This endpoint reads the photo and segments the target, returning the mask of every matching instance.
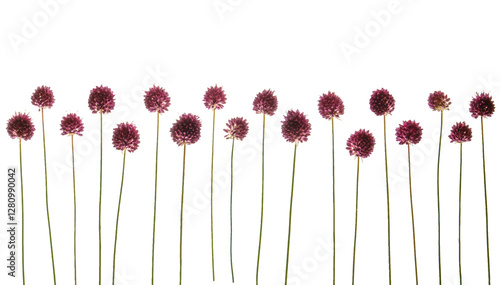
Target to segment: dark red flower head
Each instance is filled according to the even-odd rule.
[[[274,92],[269,89],[261,92],[257,94],[253,102],[253,110],[258,114],[264,113],[263,114],[272,116],[275,112],[277,109],[278,103],[277,98],[274,94]]]
[[[409,121],[403,121],[396,130],[396,140],[400,145],[407,144],[415,144],[419,143],[422,137],[422,132],[423,130],[421,126],[416,122],[412,120],[407,120]]]
[[[319,100],[318,106],[319,112],[323,118],[327,119],[338,118],[344,114],[344,106],[343,102],[339,96],[332,92],[328,91],[328,93],[321,96]]]
[[[173,125],[170,130],[173,141],[179,145],[179,146],[184,145],[194,144],[200,139],[201,135],[201,122],[198,116],[192,114],[188,114],[184,113],[180,117]]]
[[[53,92],[50,88],[50,87],[45,86],[41,86],[36,88],[33,94],[32,93],[31,101],[33,105],[39,107],[40,109],[47,108],[51,108],[53,105],[55,101],[54,97]]]
[[[110,112],[114,109],[115,105],[114,94],[110,88],[101,85],[100,87],[98,86],[92,89],[88,100],[88,105],[92,113],[97,113],[101,112],[105,114]]]
[[[62,135],[73,135],[75,134],[81,136],[84,129],[84,126],[82,121],[80,117],[73,113],[71,113],[62,118],[61,123],[61,127]]]
[[[168,110],[168,108],[170,105],[170,99],[169,95],[165,90],[165,89],[157,86],[153,86],[147,91],[144,97],[144,102],[146,107],[148,111],[152,112],[156,112],[163,113]]]
[[[350,155],[362,158],[366,158],[370,156],[374,149],[375,143],[375,139],[373,135],[368,131],[364,129],[360,129],[352,134],[347,141],[347,145],[346,149],[348,150]]]
[[[7,122],[7,132],[12,139],[20,138],[18,139],[28,140],[32,138],[35,130],[31,117],[28,114],[16,112]]]
[[[459,143],[461,143],[471,141],[472,135],[472,129],[464,122],[457,122],[452,128],[449,137],[452,143],[454,142]]]
[[[227,129],[224,129],[226,139],[232,139],[234,138],[239,140],[243,140],[246,136],[247,135],[249,130],[248,123],[246,119],[240,117],[236,117],[231,119],[226,123]]]
[[[489,117],[493,114],[495,110],[495,106],[491,96],[487,93],[482,92],[484,93],[476,93],[476,97],[475,97],[471,100],[470,105],[469,111],[470,111],[473,118],[484,117]]]
[[[297,110],[296,111],[290,110],[284,117],[284,121],[282,121],[282,134],[286,141],[293,143],[303,142],[307,141],[311,131],[311,125],[305,115],[305,114]]]
[[[140,142],[140,138],[139,133],[136,126],[132,123],[124,122],[126,123],[121,123],[117,125],[113,132],[112,141],[114,147],[119,150],[124,151],[134,152],[138,147]]]
[[[215,85],[216,86],[209,87],[206,92],[203,99],[205,107],[209,109],[221,109],[223,108],[225,103],[226,103],[226,96],[222,88]]]
[[[386,115],[390,114],[394,111],[395,105],[395,100],[393,96],[385,89],[381,88],[383,89],[374,90],[369,101],[370,106],[370,110],[376,114],[378,116]]]
[[[436,91],[432,93],[431,93],[428,98],[428,104],[431,109],[435,111],[440,111],[449,110],[449,106],[451,105],[451,102],[449,98],[446,94],[441,91]]]

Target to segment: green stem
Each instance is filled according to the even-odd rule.
[[[438,225],[438,249],[439,271],[439,284],[441,285],[442,281],[441,266],[441,236],[440,215],[440,190],[439,186],[440,186],[439,182],[440,174],[440,166],[441,144],[442,140],[443,120],[443,110],[441,110],[440,130],[439,145],[438,150],[437,171],[437,203]]]
[[[77,213],[76,192],[76,178],[75,174],[74,157],[74,135],[71,135],[72,155],[72,159],[73,177],[73,181],[74,201],[74,261],[75,281],[75,285],[77,284],[77,225],[76,227],[77,221]]]
[[[485,157],[484,140],[484,133],[483,122],[483,118],[481,115],[481,125],[482,145],[483,166],[484,182],[485,206],[486,231],[487,251],[488,271],[488,284],[491,284],[490,271],[490,263],[489,244],[489,238],[488,223],[489,225],[488,218],[488,207],[487,198],[486,177]]]
[[[183,157],[183,162],[182,183],[181,201],[180,218],[180,243],[179,247],[180,251],[179,268],[180,268],[179,273],[179,284],[183,283],[182,282],[182,248],[183,218],[183,214],[184,194],[185,167],[186,149],[186,144],[184,144]]]
[[[230,257],[231,269],[232,281],[234,284],[234,280],[233,259],[232,254],[233,252],[232,248],[233,240],[232,236],[233,230],[233,224],[232,220],[233,204],[233,166],[234,148],[234,144],[235,140],[233,136],[232,142],[231,159],[231,180],[230,201]]]
[[[260,230],[259,238],[258,255],[257,262],[256,277],[256,285],[258,285],[259,273],[260,256],[261,246],[263,227],[264,202],[264,153],[265,131],[265,113],[263,113],[263,121],[262,142],[262,184],[261,205],[261,209]]]
[[[416,244],[415,233],[414,215],[413,206],[412,192],[411,181],[411,169],[410,150],[410,145],[408,142],[408,158],[409,176],[409,180],[410,200],[411,208],[412,222],[413,236],[414,256],[415,275],[416,281],[416,285],[418,285],[418,279],[417,260]]]
[[[388,233],[388,252],[389,274],[389,285],[393,284],[392,283],[391,262],[391,249],[390,244],[391,246],[390,231],[391,233],[390,226],[390,204],[389,185],[389,181],[387,152],[386,125],[386,115],[384,115],[384,140],[385,162],[386,181],[387,195],[387,211]]]
[[[460,143],[460,171],[459,190],[459,237],[458,241],[459,245],[459,269],[460,285],[462,285],[462,276],[461,257],[461,211],[462,183],[462,143]]]
[[[48,186],[47,177],[47,173],[46,152],[45,134],[44,123],[44,110],[45,109],[41,108],[42,118],[42,131],[43,139],[44,159],[45,177],[46,207],[47,217],[49,236],[50,246],[51,250],[52,266],[54,285],[56,285],[56,277],[55,266],[53,250],[53,245],[52,241],[51,228],[49,210]]]
[[[125,169],[125,162],[127,150],[125,148],[124,150],[122,174],[122,177],[121,182],[119,199],[118,203],[117,214],[116,224],[115,231],[114,250],[113,261],[113,269],[112,284],[114,285],[115,283],[115,269],[116,255],[117,241],[118,233],[119,219],[121,203],[123,186]]]
[[[332,194],[333,205],[332,209],[333,213],[332,219],[333,223],[333,285],[335,285],[335,259],[336,261],[335,254],[336,253],[335,248],[336,243],[335,236],[335,216],[336,218],[335,211],[335,163],[334,138],[334,118],[331,118],[332,126],[332,185],[333,189]]]
[[[158,162],[158,156],[159,134],[159,127],[160,119],[159,121],[160,114],[158,110],[157,112],[157,128],[156,149],[156,153],[155,174],[155,184],[154,205],[154,210],[153,225],[153,229],[152,250],[152,263],[151,284],[154,284],[154,266],[155,254],[154,256],[155,250],[155,232],[156,216],[157,194],[157,184]]]
[[[211,241],[212,261],[212,265],[213,281],[215,281],[215,270],[214,251],[213,230],[213,178],[214,166],[213,168],[214,162],[214,144],[215,124],[215,107],[213,110],[213,120],[212,141],[212,147],[211,168]]]
[[[24,255],[24,201],[23,186],[22,165],[22,155],[21,138],[19,138],[19,150],[20,166],[20,170],[21,190],[21,217],[22,237],[21,241],[22,255],[22,267],[23,285],[25,284],[25,276]]]
[[[100,182],[99,203],[99,226],[98,224],[99,230],[99,285],[101,285],[101,252],[102,248],[101,243],[101,218],[102,206],[101,208],[102,202],[102,176],[103,147],[103,113],[101,109],[100,114]]]
[[[359,166],[360,158],[358,155],[357,160],[357,171],[356,190],[356,204],[355,223],[354,240],[353,253],[353,257],[352,276],[352,284],[354,285],[355,283],[355,262],[356,250],[357,234],[357,230],[358,210],[358,200],[359,172]]]
[[[290,208],[289,216],[288,235],[287,253],[286,262],[286,266],[285,281],[285,285],[287,285],[288,270],[289,258],[290,241],[292,221],[292,211],[293,199],[294,181],[295,171],[296,157],[296,153],[298,144],[296,141],[294,148],[293,168],[292,175],[292,184],[291,189]]]

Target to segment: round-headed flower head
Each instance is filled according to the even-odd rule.
[[[394,110],[395,106],[395,99],[386,89],[382,88],[374,91],[373,92],[369,101],[370,106],[370,110],[378,116],[387,115],[391,114]]]
[[[281,130],[282,130],[282,134],[286,141],[293,143],[306,142],[311,131],[311,125],[305,115],[305,114],[297,110],[296,111],[290,110],[284,117],[284,121],[282,121],[282,125]]]
[[[246,136],[248,133],[249,129],[247,120],[243,118],[239,117],[236,117],[231,119],[226,123],[227,129],[224,129],[224,132],[226,132],[225,138],[228,139],[232,139],[234,138],[239,140],[243,140]]]
[[[489,117],[493,114],[495,110],[495,106],[491,96],[487,93],[482,92],[484,93],[476,93],[476,97],[475,97],[471,100],[470,105],[469,111],[470,111],[473,118],[484,117]]]
[[[192,114],[188,114],[184,113],[177,120],[170,129],[172,140],[180,146],[183,145],[195,144],[200,138],[201,136],[201,122],[198,116]]]
[[[322,95],[318,102],[318,109],[321,116],[326,119],[338,118],[344,114],[344,106],[343,102],[339,96],[332,92],[328,91],[328,93]]]
[[[114,147],[119,150],[124,151],[134,152],[138,147],[140,142],[140,138],[139,133],[136,126],[132,123],[125,122],[118,124],[116,128],[115,127],[113,131],[112,142]]]
[[[257,94],[253,102],[253,110],[258,114],[263,114],[272,116],[275,112],[277,109],[278,103],[277,98],[274,94],[274,91],[273,91],[269,89],[261,92]]]
[[[461,143],[471,141],[472,135],[472,129],[464,122],[457,122],[454,126],[453,124],[449,137],[452,143]]]
[[[114,94],[110,88],[102,85],[96,87],[92,89],[88,100],[88,105],[92,113],[97,113],[102,112],[103,114],[111,112],[115,106]]]
[[[449,110],[449,106],[451,105],[451,102],[449,98],[444,92],[440,91],[436,91],[432,93],[431,93],[428,98],[428,104],[431,109],[435,111],[440,111]]]
[[[203,99],[205,107],[209,109],[221,109],[223,108],[225,103],[226,103],[226,96],[222,88],[215,85],[216,86],[209,87],[206,92]]]
[[[168,108],[170,105],[170,99],[169,95],[165,90],[165,89],[157,86],[153,86],[147,91],[144,97],[144,102],[146,107],[148,111],[152,112],[156,112],[163,113],[168,110]]]
[[[35,106],[39,107],[40,109],[47,108],[51,108],[53,105],[55,101],[54,97],[53,92],[50,88],[50,87],[45,86],[41,86],[36,88],[32,95],[31,100],[32,104]]]
[[[409,121],[403,121],[396,130],[396,140],[400,145],[407,144],[415,144],[419,143],[422,137],[422,132],[423,130],[421,126],[416,122],[412,120],[407,120]]]
[[[62,118],[60,126],[61,126],[62,135],[77,135],[82,136],[82,133],[84,129],[84,126],[81,118],[77,115],[73,113],[71,113]]]
[[[352,134],[347,141],[347,145],[346,149],[348,150],[350,155],[362,158],[366,158],[370,156],[374,149],[375,143],[375,139],[373,135],[368,131],[364,129],[360,129]]]
[[[27,114],[23,113],[16,113],[7,121],[7,132],[12,139],[20,138],[18,139],[28,140],[32,138],[35,130],[31,117]]]

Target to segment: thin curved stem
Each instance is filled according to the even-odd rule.
[[[156,152],[155,173],[155,187],[154,202],[154,206],[153,227],[152,248],[152,263],[151,284],[154,284],[154,275],[155,247],[155,234],[156,216],[157,194],[157,185],[158,163],[158,156],[159,136],[159,132],[160,114],[158,110],[157,113],[157,129],[156,148]]]
[[[24,200],[23,185],[22,164],[22,153],[21,138],[19,138],[19,151],[20,167],[20,171],[21,191],[21,225],[22,233],[21,231],[22,236],[21,241],[22,256],[22,260],[21,265],[22,263],[22,269],[23,285],[25,284],[25,276],[24,255],[24,234],[25,236],[24,227]]]
[[[334,118],[331,118],[332,128],[332,188],[333,186],[332,195],[333,200],[332,198],[333,205],[332,209],[333,213],[332,219],[333,223],[333,285],[335,285],[335,264],[336,258],[335,253],[336,253],[335,249],[336,249],[335,228],[335,216],[336,218],[335,211],[335,152],[334,125]]]
[[[389,182],[388,163],[387,152],[386,125],[386,115],[383,116],[384,120],[384,140],[385,162],[386,181],[387,197],[387,211],[388,233],[388,252],[389,274],[389,285],[393,284],[392,283],[391,262],[391,243],[390,234],[391,230],[390,223],[390,203],[389,186]]]
[[[212,147],[211,168],[211,241],[212,261],[212,265],[213,281],[215,281],[215,265],[214,254],[213,223],[213,180],[214,166],[213,168],[214,162],[214,144],[215,124],[215,107],[213,110],[213,120],[212,141]]]
[[[75,285],[77,284],[77,213],[76,192],[76,178],[75,174],[74,153],[74,135],[71,135],[72,155],[73,180],[74,202],[74,259]]]
[[[459,245],[459,271],[460,285],[462,285],[462,270],[461,261],[462,257],[461,252],[461,212],[462,184],[462,143],[460,143],[460,171],[459,190],[459,237],[458,241]]]
[[[294,180],[295,173],[296,155],[298,143],[295,143],[294,150],[293,168],[292,175],[292,183],[291,190],[290,207],[289,218],[288,235],[287,254],[286,263],[285,284],[286,285],[287,283],[288,271],[289,257],[290,243],[291,229],[292,223],[291,225],[292,219],[292,212],[293,200]]]
[[[54,257],[53,251],[53,247],[51,231],[50,217],[49,210],[48,186],[47,176],[47,172],[46,151],[45,135],[44,120],[44,108],[41,108],[42,118],[42,131],[43,139],[44,159],[45,177],[45,181],[46,207],[47,219],[48,225],[49,237],[51,253],[53,277],[54,285],[56,285],[56,275]]]
[[[115,283],[115,269],[116,255],[117,241],[118,233],[119,219],[121,203],[123,186],[125,169],[125,162],[127,150],[126,149],[122,152],[124,152],[123,160],[122,177],[121,182],[119,199],[118,203],[117,214],[116,224],[115,231],[114,250],[113,261],[113,269],[112,284],[114,285]]]
[[[233,224],[232,220],[233,204],[233,166],[234,148],[234,144],[235,140],[233,136],[232,142],[231,157],[231,180],[230,201],[230,257],[231,271],[232,281],[234,284],[234,280],[233,259],[233,249],[233,237],[232,239],[233,233]]]
[[[103,149],[103,114],[102,109],[99,114],[100,114],[100,181],[99,202],[99,222],[98,226],[99,230],[99,285],[101,285],[101,253],[102,249],[101,240],[101,227],[102,197],[102,177],[103,177],[102,173]]]
[[[491,284],[490,269],[489,239],[489,235],[488,224],[489,226],[488,217],[488,207],[487,198],[486,177],[486,173],[485,158],[484,137],[483,118],[481,115],[481,124],[482,146],[483,168],[484,185],[485,203],[485,208],[486,230],[487,251],[488,271],[488,284]]]
[[[440,167],[441,145],[442,140],[443,122],[443,110],[441,110],[440,130],[439,145],[438,150],[437,171],[437,203],[438,225],[438,249],[439,271],[439,284],[441,285],[442,281],[441,264],[441,239],[440,208],[440,185],[439,181],[440,177]]]
[[[414,255],[414,261],[415,271],[416,285],[418,285],[418,279],[417,260],[416,244],[415,233],[414,215],[413,206],[412,192],[411,181],[411,169],[410,150],[410,145],[409,143],[407,144],[408,148],[408,158],[409,176],[409,180],[410,200],[411,207],[412,223],[413,235]]]
[[[263,113],[263,120],[262,141],[262,184],[261,205],[261,209],[260,230],[259,238],[258,255],[257,260],[256,279],[256,284],[258,285],[259,273],[260,256],[261,246],[263,227],[264,202],[264,152],[265,130],[265,113]]]
[[[354,240],[353,253],[353,257],[352,276],[352,284],[354,285],[355,283],[355,262],[356,250],[357,234],[357,230],[358,210],[358,200],[359,172],[359,165],[360,159],[358,155],[357,160],[357,171],[356,190],[356,204],[355,223]]]
[[[182,248],[183,218],[183,214],[184,194],[184,190],[185,170],[185,166],[186,150],[186,146],[184,143],[183,149],[184,147],[183,154],[183,162],[182,183],[181,201],[180,218],[180,243],[179,247],[180,251],[179,268],[179,284],[183,283],[182,282]]]

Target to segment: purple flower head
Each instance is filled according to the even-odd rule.
[[[390,114],[394,111],[395,105],[395,100],[393,96],[385,89],[381,88],[383,89],[374,90],[369,101],[370,106],[370,110],[376,114],[378,116],[386,115]]]
[[[62,135],[73,135],[75,134],[81,136],[84,129],[84,126],[82,121],[80,117],[73,113],[71,113],[62,118],[61,123],[61,127]]]
[[[192,114],[188,114],[184,113],[180,117],[173,125],[170,130],[173,141],[179,145],[179,146],[193,144],[199,140],[201,136],[201,122],[198,116]]]
[[[88,100],[88,105],[92,113],[97,113],[102,112],[103,114],[111,112],[115,108],[114,94],[110,88],[101,85],[100,87],[98,86],[92,89]]]
[[[272,116],[275,112],[277,109],[278,103],[277,98],[274,94],[274,92],[269,89],[261,92],[257,94],[253,102],[253,110],[257,112],[257,114],[259,114],[263,113],[263,114]]]
[[[452,143],[454,142],[459,143],[461,143],[471,141],[472,135],[472,129],[464,122],[457,122],[452,128],[449,137]]]
[[[247,135],[249,130],[248,123],[246,119],[240,117],[236,117],[231,119],[226,123],[227,129],[224,129],[224,132],[226,132],[225,138],[228,139],[232,139],[234,138],[239,140],[243,140],[246,136]]]
[[[428,104],[431,109],[435,111],[440,111],[449,110],[449,106],[451,105],[451,102],[449,98],[446,94],[441,91],[436,91],[432,93],[431,93],[428,98]]]
[[[469,111],[470,111],[473,118],[484,117],[489,117],[493,114],[495,110],[495,106],[491,96],[487,93],[482,92],[484,93],[476,93],[476,97],[475,97],[471,100],[470,105]]]
[[[112,142],[114,147],[119,150],[124,151],[134,152],[138,147],[140,142],[140,138],[139,133],[136,126],[132,123],[125,122],[118,124],[116,128],[115,127],[113,131]]]
[[[221,109],[223,108],[225,103],[226,103],[226,96],[222,88],[215,85],[216,86],[209,87],[206,92],[203,99],[205,107],[209,109]]]
[[[417,122],[410,120],[406,121],[403,121],[396,130],[396,140],[400,145],[407,144],[415,144],[419,143],[422,137],[422,132],[423,130],[421,126]]]
[[[20,138],[18,139],[28,140],[32,138],[35,130],[31,117],[28,114],[16,112],[7,122],[7,132],[12,139]]]
[[[169,94],[164,90],[166,89],[156,86],[152,86],[146,93],[144,97],[144,102],[146,107],[148,111],[152,112],[156,112],[163,113],[168,110],[168,108],[170,105],[170,99]]]
[[[373,135],[368,131],[364,129],[360,129],[352,134],[347,141],[347,145],[346,149],[348,150],[350,155],[362,158],[366,158],[370,156],[374,149],[375,143],[375,139]]]
[[[45,86],[41,86],[36,88],[33,94],[32,93],[31,101],[33,105],[39,107],[40,109],[47,108],[51,108],[53,105],[55,101],[54,97],[53,92],[50,88],[50,87]]]
[[[290,110],[284,117],[284,121],[282,121],[282,134],[286,141],[293,143],[303,142],[307,141],[311,131],[311,125],[305,115],[305,114],[297,110],[296,111]]]
[[[319,100],[318,106],[319,112],[323,118],[327,119],[338,118],[344,114],[344,106],[343,102],[339,96],[332,92],[328,91],[328,93],[321,96]]]

